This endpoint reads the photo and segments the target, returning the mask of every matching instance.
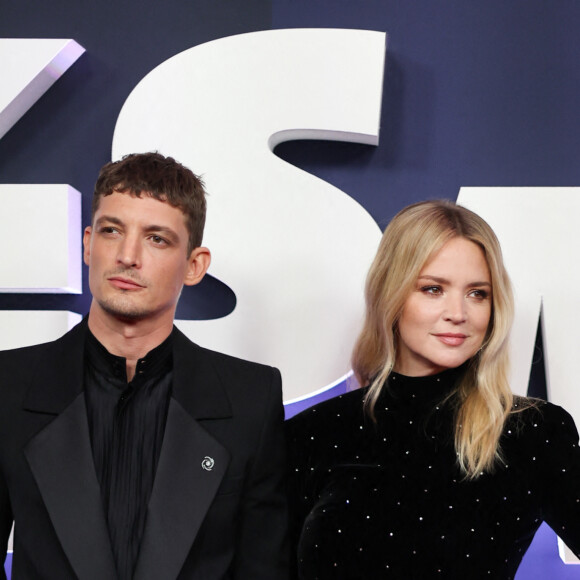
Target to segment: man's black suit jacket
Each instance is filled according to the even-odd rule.
[[[286,515],[280,374],[276,369],[237,359],[198,347],[176,330],[173,357],[174,379],[164,438],[135,573],[134,580],[207,579],[273,580],[286,577]],[[13,519],[15,523],[13,579],[46,579],[115,580],[116,574],[91,448],[83,386],[83,362],[86,320],[55,342],[0,353],[0,545],[5,549]]]

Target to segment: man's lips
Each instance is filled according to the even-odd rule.
[[[464,342],[467,337],[467,335],[460,333],[441,333],[433,335],[445,344],[451,346],[460,346]]]
[[[114,286],[120,289],[129,290],[137,290],[145,287],[144,286],[129,278],[115,276],[108,278],[109,282]]]

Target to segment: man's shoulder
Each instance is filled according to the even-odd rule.
[[[209,412],[215,412],[216,404],[220,401],[222,410],[227,410],[239,418],[243,417],[247,420],[252,420],[282,406],[282,393],[280,372],[274,367],[244,359],[203,347],[189,340],[185,335],[178,331],[174,338],[174,395],[189,409],[194,409],[196,414],[203,413],[200,409],[209,405]]]
[[[181,349],[191,349],[198,356],[203,358],[210,363],[217,369],[227,372],[242,373],[242,375],[249,374],[264,374],[279,373],[278,369],[266,364],[245,359],[204,347],[192,341],[181,331],[177,330],[176,335],[176,348]]]
[[[203,347],[191,341],[178,330],[174,342],[174,365],[176,393],[185,399],[194,399],[190,406],[195,407],[200,404],[199,398],[215,401],[222,394],[232,408],[239,410],[251,406],[258,414],[263,406],[282,399],[282,380],[279,370],[274,367],[244,359]]]
[[[81,323],[57,339],[48,342],[0,351],[0,390],[4,398],[9,392],[16,393],[24,392],[39,376],[42,380],[50,369],[62,369],[62,360],[70,360],[71,355],[78,348],[84,332]]]
[[[77,340],[81,340],[84,335],[86,325],[85,320],[81,322],[65,333],[51,341],[18,347],[6,350],[0,350],[0,360],[22,359],[42,355],[47,352],[53,351],[68,347],[68,345],[75,344]]]
[[[37,359],[39,356],[43,356],[46,352],[58,347],[58,344],[62,341],[63,337],[61,337],[51,341],[43,343],[18,347],[11,349],[0,351],[0,358],[1,364],[8,364],[12,361],[16,362],[21,361],[26,361],[30,362]]]
[[[20,384],[29,376],[38,365],[38,361],[45,346],[45,344],[22,347],[9,350],[0,351],[0,391],[4,394],[9,383]]]
[[[228,368],[228,367],[237,372],[260,373],[270,373],[278,370],[270,365],[244,359],[217,351],[198,346],[205,356],[209,357],[214,363],[220,366],[220,368]]]

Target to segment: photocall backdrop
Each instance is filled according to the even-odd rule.
[[[394,213],[409,203],[428,198],[457,198],[487,219],[499,234],[517,293],[518,319],[514,334],[514,389],[545,396],[569,409],[580,422],[580,405],[572,362],[580,344],[576,232],[580,216],[578,168],[578,31],[580,8],[571,1],[491,1],[475,6],[458,1],[366,2],[175,2],[146,6],[133,1],[85,6],[59,0],[49,6],[34,0],[16,5],[0,0],[0,39],[45,39],[0,42],[0,71],[4,80],[0,90],[0,206],[7,234],[0,248],[0,346],[4,348],[50,339],[87,312],[90,300],[84,268],[80,269],[80,235],[89,218],[91,190],[100,165],[127,152],[156,149],[176,157],[204,176],[210,195],[206,243],[215,254],[209,278],[199,287],[185,290],[177,312],[180,327],[201,344],[282,367],[288,415],[312,403],[313,392],[323,398],[345,390],[349,350],[360,322],[362,281],[382,230]],[[554,534],[542,528],[517,578],[553,577],[580,578],[580,570],[557,561]]]

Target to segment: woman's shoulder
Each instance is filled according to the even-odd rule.
[[[572,419],[571,415],[562,407],[556,404],[547,401],[543,399],[519,396],[514,396],[514,400],[512,408],[512,415],[522,414],[523,418],[530,419],[539,418],[545,421],[561,420]]]
[[[304,473],[304,465],[308,466],[307,471],[313,474],[323,472],[331,465],[344,462],[350,462],[362,452],[367,453],[374,449],[374,422],[364,411],[364,398],[368,389],[356,389],[315,405],[286,421],[285,425],[288,457],[288,462],[297,472]]]
[[[516,427],[518,432],[527,432],[534,433],[542,437],[553,434],[558,437],[571,437],[578,440],[578,433],[574,420],[570,414],[562,407],[544,400],[525,397],[515,397],[511,415],[508,420],[508,426]]]
[[[364,403],[364,399],[368,390],[367,388],[357,388],[326,400],[316,404],[302,411],[285,422],[291,424],[308,422],[313,420],[317,422],[324,418],[325,419],[340,418],[345,413],[348,415],[359,414],[362,409]]]
[[[339,430],[344,432],[349,430],[354,424],[365,420],[363,407],[366,394],[368,389],[364,388],[353,390],[316,404],[285,421],[287,433],[309,437],[314,432]]]

